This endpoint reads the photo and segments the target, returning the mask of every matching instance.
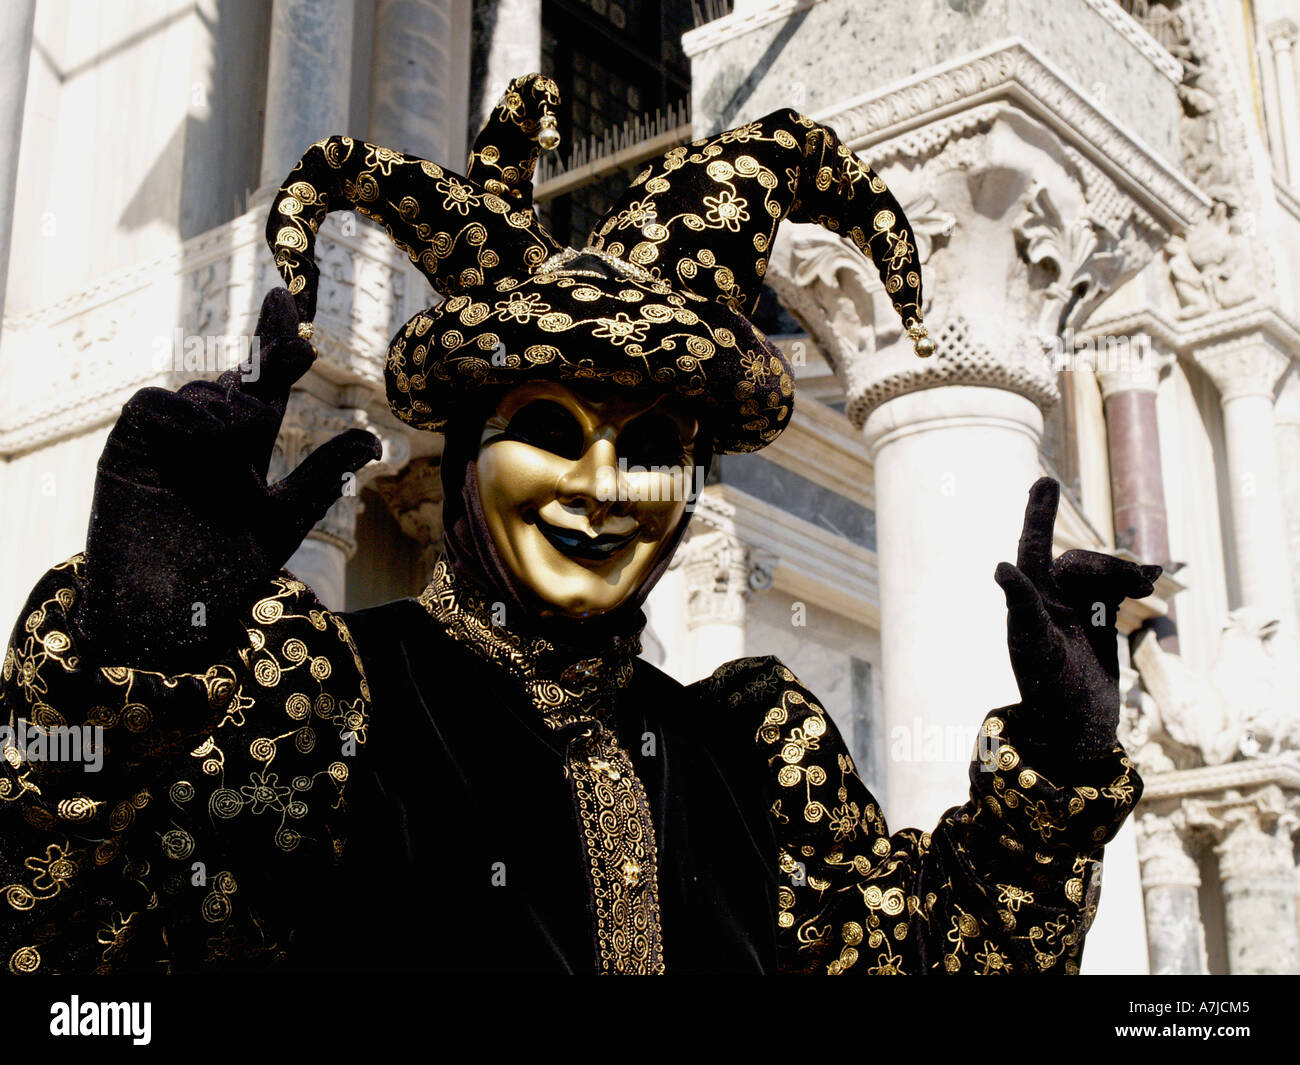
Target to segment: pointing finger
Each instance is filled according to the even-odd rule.
[[[1054,525],[1059,502],[1060,486],[1056,480],[1043,476],[1031,487],[1018,549],[1017,566],[1039,589],[1048,589],[1051,585],[1051,559]]]

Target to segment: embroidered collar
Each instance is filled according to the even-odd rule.
[[[641,645],[639,633],[616,637],[599,654],[587,655],[542,636],[524,636],[495,621],[492,607],[472,584],[456,578],[443,557],[436,561],[430,583],[416,599],[453,638],[514,677],[552,730],[599,720],[617,694],[630,680]]]

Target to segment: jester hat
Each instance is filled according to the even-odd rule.
[[[792,414],[794,383],[789,360],[748,320],[757,304],[776,228],[783,219],[817,223],[848,238],[873,261],[919,356],[934,351],[922,322],[920,266],[907,218],[881,178],[851,152],[832,130],[788,109],[667,152],[644,167],[580,249],[561,247],[532,211],[532,178],[540,150],[557,145],[558,88],[548,77],[532,74],[513,80],[474,144],[465,176],[429,161],[340,135],[313,144],[285,180],[271,207],[265,234],[304,324],[314,317],[319,272],[312,253],[318,228],[328,211],[351,208],[380,224],[445,299],[409,320],[389,345],[385,369],[388,401],[396,417],[417,428],[439,430],[481,390],[533,380],[586,381],[675,392],[693,403],[710,429],[716,453],[750,453],[777,438]]]

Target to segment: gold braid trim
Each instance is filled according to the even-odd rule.
[[[639,635],[615,639],[604,653],[573,661],[564,648],[541,636],[525,637],[493,621],[493,609],[471,586],[455,578],[444,558],[438,558],[429,584],[417,599],[449,635],[516,678],[548,727],[555,729],[595,721],[615,694],[630,681],[636,657],[641,648]]]
[[[576,805],[581,821],[596,922],[595,932],[599,971],[603,974],[664,974],[664,965],[657,874],[657,851],[654,829],[643,784],[636,775],[630,759],[610,731],[598,723],[582,732],[570,745],[567,773],[572,781]]]

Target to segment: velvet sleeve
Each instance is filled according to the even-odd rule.
[[[346,781],[367,729],[370,693],[351,637],[342,619],[324,609],[306,586],[282,571],[241,618],[242,639],[201,672],[161,674],[98,660],[76,621],[86,591],[84,556],[75,556],[41,578],[18,619],[0,676],[0,965],[12,973],[170,971],[217,967],[260,967],[290,958],[298,908],[340,853]]]
[[[831,718],[788,669],[772,657],[729,662],[696,687],[756,744],[778,847],[779,882],[778,941],[781,970],[801,973],[912,974],[1077,973],[1085,935],[1097,910],[1102,850],[1140,799],[1142,782],[1121,748],[1051,778],[1036,767],[1038,752],[1016,741],[1010,714],[997,710],[984,717],[978,758],[971,764],[969,800],[946,811],[933,831],[889,830],[878,801],[864,785]]]

